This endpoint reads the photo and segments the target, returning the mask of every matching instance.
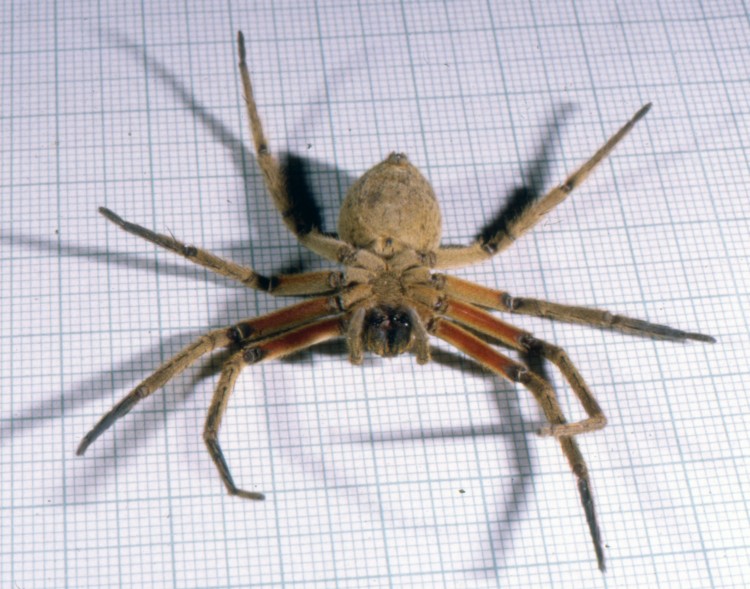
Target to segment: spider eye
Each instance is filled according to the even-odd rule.
[[[412,323],[409,314],[402,309],[395,309],[387,307],[375,307],[367,312],[364,321],[364,344],[367,349],[381,356],[391,357],[401,354],[410,348],[412,340]]]

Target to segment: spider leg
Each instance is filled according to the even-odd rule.
[[[493,235],[465,247],[442,247],[437,251],[435,268],[442,269],[461,267],[483,261],[508,248],[516,240],[533,227],[556,206],[566,199],[570,193],[583,183],[593,170],[629,132],[633,127],[651,108],[651,102],[640,108],[632,118],[609,139],[591,158],[567,178],[565,182],[549,191],[546,195],[532,202]]]
[[[262,316],[240,322],[229,328],[214,330],[197,339],[168,360],[124,397],[109,411],[100,420],[82,439],[77,450],[76,455],[83,455],[89,446],[116,421],[125,415],[140,401],[159,389],[190,366],[201,357],[217,348],[239,343],[244,344],[261,339],[315,320],[325,316],[340,312],[341,303],[337,297],[320,297],[315,299],[311,299]]]
[[[604,310],[559,304],[537,299],[518,297],[508,297],[507,302],[510,312],[535,316],[617,330],[627,334],[647,337],[655,339],[678,341],[692,340],[708,343],[715,343],[716,339],[711,336],[694,332],[687,332],[664,325],[652,323],[642,320],[614,314]]]
[[[181,242],[170,236],[159,234],[139,225],[126,221],[112,211],[101,206],[98,211],[109,220],[127,232],[178,254],[190,261],[223,276],[233,279],[248,287],[278,296],[321,294],[334,291],[340,286],[343,280],[342,273],[337,271],[323,271],[267,277],[257,273],[251,269],[221,258],[205,250]]]
[[[443,302],[440,314],[476,331],[491,337],[512,348],[521,352],[537,352],[550,361],[559,369],[581,404],[588,417],[580,421],[562,424],[549,424],[540,430],[540,435],[552,435],[556,437],[572,436],[601,429],[607,424],[606,418],[584,379],[563,348],[557,346],[537,338],[530,333],[498,319],[492,315],[470,304],[455,300],[448,299]]]
[[[548,421],[553,425],[565,425],[565,418],[552,387],[543,379],[528,369],[522,364],[511,359],[496,351],[489,345],[457,325],[436,317],[431,323],[430,332],[462,351],[486,368],[512,382],[520,383],[531,392],[543,410]],[[580,499],[583,506],[590,534],[593,542],[599,569],[604,572],[605,566],[601,535],[597,521],[587,466],[574,437],[564,436],[557,438],[576,478]]]
[[[244,490],[236,487],[218,441],[218,434],[222,419],[227,407],[229,399],[241,370],[246,366],[287,355],[314,345],[343,335],[345,328],[340,315],[293,330],[259,342],[249,344],[231,357],[224,366],[207,414],[203,437],[209,453],[229,494],[244,498],[260,500],[265,499],[263,494]]]
[[[79,456],[84,454],[87,449],[102,433],[108,429],[119,419],[124,416],[141,400],[160,388],[170,380],[182,372],[201,357],[218,347],[227,345],[231,342],[225,329],[220,329],[209,332],[191,343],[163,364],[153,373],[131,391],[110,409],[82,439],[75,453]]]
[[[367,259],[376,268],[380,267],[379,258],[373,254],[357,250],[345,242],[325,234],[307,220],[289,193],[282,169],[276,158],[270,153],[260,117],[258,113],[246,60],[244,36],[240,30],[237,36],[239,67],[243,88],[248,119],[255,149],[257,161],[262,173],[265,184],[275,206],[281,215],[284,223],[287,227],[303,245],[319,255],[331,261],[341,262],[353,256]]]
[[[675,328],[642,320],[614,314],[608,311],[577,306],[565,305],[532,298],[513,297],[507,292],[491,289],[468,281],[445,275],[436,274],[432,277],[437,288],[451,296],[476,305],[502,311],[533,316],[615,330],[628,334],[662,340],[677,341],[692,340],[715,344],[715,338],[700,333],[683,331]]]

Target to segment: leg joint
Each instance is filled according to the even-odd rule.
[[[519,364],[513,364],[507,371],[507,375],[513,382],[517,382],[523,385],[529,385],[534,379],[533,373],[525,367]]]
[[[139,400],[144,398],[148,396],[151,392],[148,386],[143,385],[139,385],[134,391],[134,397]]]
[[[242,358],[245,364],[251,365],[257,363],[262,360],[265,355],[264,351],[258,347],[248,347],[243,350]]]
[[[335,271],[330,273],[327,279],[328,285],[333,289],[338,289],[342,286],[344,279],[344,274],[341,272]]]
[[[231,327],[227,330],[227,336],[231,342],[237,344],[241,343],[249,338],[256,330],[252,326],[245,324],[238,324]]]
[[[443,274],[437,273],[431,275],[430,280],[434,288],[442,292],[445,288],[446,282],[446,276]]]
[[[567,354],[563,348],[540,339],[539,339],[529,334],[521,336],[521,344],[530,352],[538,352],[555,364],[568,360]]]
[[[491,256],[495,255],[498,250],[498,243],[486,242],[481,245],[482,251]]]

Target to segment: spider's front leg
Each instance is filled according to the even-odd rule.
[[[454,346],[468,355],[485,367],[506,379],[523,385],[532,393],[544,412],[547,419],[553,427],[566,427],[566,420],[553,389],[546,381],[531,371],[522,364],[511,359],[498,352],[488,344],[452,322],[437,318],[431,322],[430,329],[433,334]],[[599,569],[605,571],[604,555],[600,531],[597,521],[587,466],[578,446],[574,438],[568,435],[557,437],[561,447],[577,480],[579,494],[594,547]]]
[[[262,500],[265,496],[261,493],[243,490],[235,485],[228,466],[218,441],[218,433],[229,399],[242,369],[246,366],[288,355],[314,345],[343,335],[345,329],[342,317],[338,316],[308,325],[259,342],[249,344],[231,357],[224,366],[207,414],[203,437],[210,455],[229,494],[249,499]]]
[[[313,298],[262,316],[240,322],[229,328],[213,330],[191,343],[165,362],[110,409],[82,439],[76,452],[79,456],[84,454],[90,445],[119,419],[124,416],[140,401],[149,396],[185,370],[201,357],[220,347],[260,340],[338,312],[340,304],[347,304],[356,288],[337,296]]]
[[[604,310],[580,306],[566,305],[543,300],[524,297],[515,297],[504,291],[495,290],[469,281],[446,275],[434,274],[432,283],[441,292],[472,304],[492,309],[517,314],[521,314],[618,331],[630,335],[647,337],[653,339],[679,342],[689,340],[711,343],[716,343],[716,339],[711,336],[699,333],[685,331],[668,326],[612,313]]]
[[[607,421],[605,416],[584,379],[563,348],[537,338],[530,333],[498,319],[492,315],[470,304],[448,298],[443,302],[441,314],[465,326],[499,341],[503,344],[522,353],[537,353],[554,364],[569,384],[587,414],[587,418],[571,423],[558,423],[552,422],[539,430],[540,435],[557,437],[572,436],[601,429],[606,425]],[[545,380],[539,379],[525,384],[538,399],[548,397],[552,388]]]

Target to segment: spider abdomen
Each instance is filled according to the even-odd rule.
[[[384,161],[374,166],[359,178],[349,190],[340,211],[338,232],[341,239],[357,247],[369,249],[381,255],[391,255],[405,248],[409,248],[421,252],[433,251],[438,248],[441,236],[441,214],[433,189],[425,177],[408,160],[404,154],[391,153]]]

